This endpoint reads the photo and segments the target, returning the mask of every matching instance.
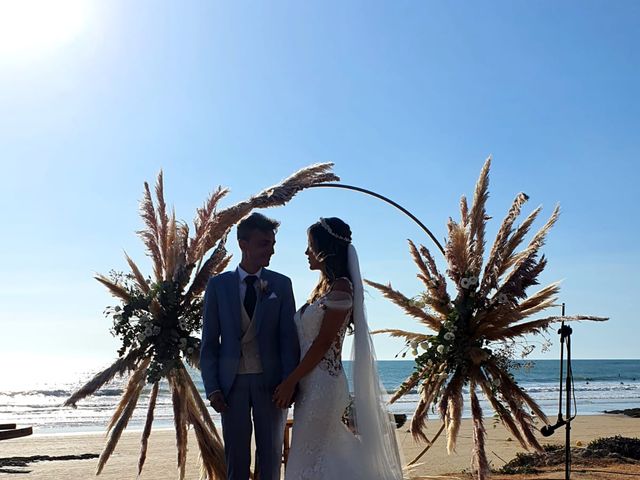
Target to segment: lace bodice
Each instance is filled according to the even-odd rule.
[[[352,298],[348,293],[342,292],[331,292],[296,312],[295,319],[301,350],[301,355],[303,358],[320,331],[326,308],[334,308],[344,312],[344,320],[336,338],[320,362],[318,367],[324,370],[333,376],[339,375],[342,370],[342,348],[345,336],[348,329],[350,314],[351,316]]]

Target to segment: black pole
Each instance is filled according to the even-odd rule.
[[[565,480],[570,480],[571,464],[571,422],[573,419],[571,415],[571,400],[573,396],[573,378],[571,362],[571,340],[572,328],[566,325],[563,320],[561,326],[558,332],[560,339],[560,367],[559,388],[558,415],[556,423],[554,426],[546,425],[541,428],[542,435],[546,437],[552,435],[554,431],[564,425],[565,427]],[[563,380],[565,384],[564,387],[566,398],[566,402],[565,417],[563,418],[562,408],[563,392]],[[567,349],[566,370],[566,377],[563,379],[564,367],[564,354],[565,344]],[[565,304],[562,302],[562,317],[565,317]]]
[[[566,342],[567,357],[567,361],[565,387],[566,402],[565,419],[565,480],[570,480],[571,464],[571,409],[572,387],[571,347],[571,340],[572,328],[566,325],[563,320],[559,332],[561,339],[561,372],[562,370],[562,353]],[[562,316],[565,317],[565,305],[563,302],[562,307]],[[561,419],[561,410],[559,414],[559,419]],[[562,399],[562,391],[559,398]]]
[[[570,480],[571,464],[571,408],[572,386],[571,355],[571,336],[572,330],[569,326],[565,327],[566,331],[567,364],[566,389],[566,420],[565,431],[566,435],[565,444],[565,480]]]
[[[561,349],[560,354],[560,365],[559,388],[559,396],[558,415],[557,424],[559,425],[564,422],[562,415],[562,411],[563,407],[562,403],[563,399],[564,364],[564,337],[562,333],[564,330],[564,320],[560,326],[562,327],[558,330],[558,334],[560,334]],[[564,317],[564,303],[562,306]]]
[[[312,185],[309,187],[329,187],[346,189],[356,191],[370,195],[384,201],[400,210],[420,226],[422,230],[426,232],[427,234],[436,245],[443,255],[445,255],[444,249],[440,243],[428,228],[414,215],[402,206],[390,199],[382,195],[372,191],[359,187],[349,185],[334,183],[325,183]]]

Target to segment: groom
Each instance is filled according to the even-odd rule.
[[[297,366],[299,359],[299,347],[294,320],[295,307],[291,282],[288,277],[266,269],[274,252],[275,236],[279,223],[258,213],[254,213],[238,223],[237,233],[242,259],[236,270],[225,272],[210,279],[206,288],[201,351],[201,371],[207,397],[215,411],[221,413],[228,480],[248,480],[250,470],[252,423],[254,428],[260,480],[279,480],[280,474],[284,425],[287,411],[279,409],[272,401],[273,390]]]

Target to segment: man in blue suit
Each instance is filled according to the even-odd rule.
[[[260,480],[280,480],[283,434],[287,411],[278,408],[271,399],[275,388],[299,363],[299,347],[294,319],[295,305],[291,281],[288,277],[266,269],[274,252],[275,236],[279,223],[255,212],[238,224],[237,233],[242,259],[236,270],[225,272],[209,279],[205,294],[201,357],[201,371],[207,397],[215,411],[221,413],[228,476],[229,480],[249,480],[251,452],[251,435],[254,428]]]

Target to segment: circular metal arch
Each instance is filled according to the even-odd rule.
[[[445,255],[445,251],[441,244],[429,229],[414,215],[396,202],[378,193],[360,187],[337,183],[325,183],[312,185],[309,188],[321,187],[340,188],[364,193],[379,199],[393,206],[398,209],[414,221],[431,239],[436,245],[443,255]]]

